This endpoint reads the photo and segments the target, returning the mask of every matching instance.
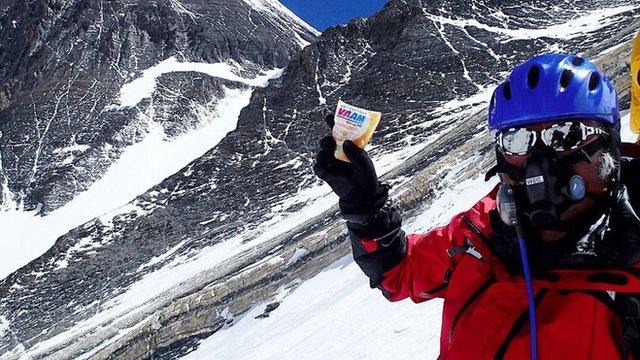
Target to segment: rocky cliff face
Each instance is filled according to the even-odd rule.
[[[255,92],[239,118],[236,130],[228,134],[217,146],[124,207],[100,217],[62,236],[47,253],[0,282],[0,349],[8,360],[26,353],[35,358],[74,358],[82,355],[97,358],[175,358],[197,346],[197,340],[226,326],[251,307],[311,276],[349,250],[328,189],[321,186],[311,172],[317,140],[329,131],[321,120],[339,98],[385,112],[370,150],[383,177],[393,185],[408,218],[421,206],[430,203],[443,188],[460,179],[477,176],[490,161],[489,144],[483,125],[483,112],[493,87],[513,65],[539,52],[562,51],[608,56],[608,71],[624,89],[626,44],[640,27],[635,18],[640,12],[640,3],[624,1],[585,1],[562,8],[550,1],[511,5],[496,1],[421,1],[393,0],[379,14],[328,30],[314,43],[294,56],[281,77]],[[465,170],[454,176],[446,176],[453,163],[463,163]]]
[[[143,139],[153,125],[159,124],[168,140],[202,125],[202,115],[206,110],[214,111],[226,88],[237,89],[252,85],[250,80],[268,70],[285,67],[291,56],[316,37],[313,31],[293,18],[276,0],[190,1],[170,0],[141,2],[82,0],[5,1],[0,10],[0,118],[2,166],[0,176],[3,180],[2,197],[5,208],[13,202],[45,213],[60,207],[100,178],[126,147]],[[140,87],[140,81],[127,89],[122,87],[141,76],[144,71],[171,57],[176,61],[166,65],[166,70],[155,72],[156,93]],[[188,66],[188,63],[219,63],[229,76]]]

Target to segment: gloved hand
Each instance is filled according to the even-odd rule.
[[[317,156],[314,171],[318,177],[327,182],[340,199],[339,205],[343,215],[366,215],[375,213],[383,206],[388,196],[388,188],[380,184],[372,161],[365,150],[359,148],[352,141],[346,141],[343,145],[344,152],[351,161],[350,163],[339,160],[334,156],[336,145],[334,138],[330,135],[321,139],[319,152]],[[331,125],[333,118],[326,120]]]

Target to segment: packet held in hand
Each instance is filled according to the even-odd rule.
[[[364,148],[370,140],[381,118],[382,114],[379,112],[372,111],[356,107],[339,100],[334,119],[334,125],[332,133],[333,137],[336,142],[336,146],[335,157],[340,160],[350,162],[347,156],[344,154],[342,146],[345,140],[350,140],[360,148]]]

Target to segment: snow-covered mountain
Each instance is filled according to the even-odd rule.
[[[201,351],[232,345],[233,324],[262,330],[261,319],[237,322],[244,313],[246,319],[287,309],[286,297],[301,284],[350,252],[335,206],[336,200],[311,172],[317,140],[329,131],[321,120],[339,98],[385,112],[370,149],[379,171],[393,185],[410,229],[423,230],[463,206],[448,196],[426,214],[424,207],[438,200],[440,193],[455,194],[462,179],[476,179],[492,158],[482,118],[490,92],[512,66],[534,54],[547,51],[579,52],[598,58],[623,91],[623,100],[628,101],[628,42],[639,28],[640,2],[603,0],[565,3],[538,1],[515,5],[495,1],[445,1],[391,0],[379,14],[330,29],[291,59],[279,78],[267,70],[286,66],[275,61],[265,65],[253,59],[181,58],[178,51],[166,53],[138,68],[138,75],[113,87],[104,112],[134,111],[172,114],[145,130],[166,135],[141,139],[121,152],[120,159],[109,168],[146,175],[153,168],[163,168],[149,190],[141,188],[127,205],[114,204],[109,211],[61,236],[45,254],[0,281],[0,358],[176,358],[195,350],[205,337]],[[209,112],[232,122],[207,131],[207,114],[187,131],[171,132],[172,126],[185,127],[191,111],[182,101],[209,95],[210,84],[196,80],[208,72],[229,88],[213,104],[223,103],[228,115]],[[286,36],[265,35],[279,26],[255,20],[250,11],[255,30],[246,34],[249,43],[282,39],[292,55],[305,33],[311,41],[313,34],[302,26]],[[253,1],[252,6],[271,19],[290,16],[275,3]],[[187,24],[195,6],[210,6],[216,2],[169,2]],[[172,163],[165,167],[134,152],[137,145],[153,150],[180,144],[154,161]],[[203,156],[193,151],[184,166],[168,157],[202,141]],[[44,217],[42,221],[77,205],[80,212],[88,204],[80,202],[84,193],[78,193],[71,202]],[[220,13],[206,12],[210,23],[224,23]],[[183,52],[193,53],[198,47],[186,41]],[[162,85],[166,76],[178,76],[180,81]],[[232,54],[241,53],[247,44],[239,41]],[[119,192],[95,191],[106,199]],[[107,172],[92,184],[99,185],[112,171]],[[316,302],[316,306],[331,309],[330,303]],[[215,31],[199,39],[206,44]],[[165,103],[184,105],[166,110]],[[182,94],[181,83],[192,85]],[[346,284],[346,293],[359,284]],[[126,183],[138,181],[132,175]]]
[[[252,91],[280,73],[293,55],[318,34],[275,0],[113,2],[89,1],[26,1],[5,2],[0,13],[0,99],[0,227],[6,229],[1,243],[6,250],[0,257],[0,274],[2,278],[48,250],[59,236],[84,223],[125,204],[204,154],[234,128],[241,109],[248,103]]]
[[[220,100],[227,95],[264,84],[274,69],[283,68],[293,54],[314,39],[317,32],[297,18],[276,0],[231,0],[209,1],[197,0],[125,1],[69,0],[4,1],[0,8],[0,117],[2,165],[0,177],[3,181],[1,203],[5,209],[17,207],[47,213],[64,205],[99,179],[130,145],[138,143],[151,136],[170,142],[196,128],[209,125],[211,116],[224,110]],[[149,178],[152,184],[132,195],[136,195],[164,178],[141,172],[130,175]],[[182,161],[176,171],[210,148],[205,148]],[[128,190],[124,178],[121,183]]]

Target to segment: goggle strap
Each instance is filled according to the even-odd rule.
[[[499,173],[504,173],[508,175],[511,179],[517,182],[521,180],[521,171],[517,167],[512,165],[508,162],[506,160],[503,153],[496,146],[496,158],[497,164],[488,171],[485,176],[485,181],[487,181]]]
[[[603,129],[596,127],[589,126],[582,123],[580,123],[581,125],[582,135],[582,139],[583,141],[587,139],[589,135],[600,135],[605,133]]]
[[[597,139],[582,147],[581,150],[565,156],[564,155],[563,160],[568,164],[575,164],[579,162],[584,160],[585,156],[583,155],[585,154],[590,157],[598,151],[605,148],[605,143],[602,137],[597,138]]]

